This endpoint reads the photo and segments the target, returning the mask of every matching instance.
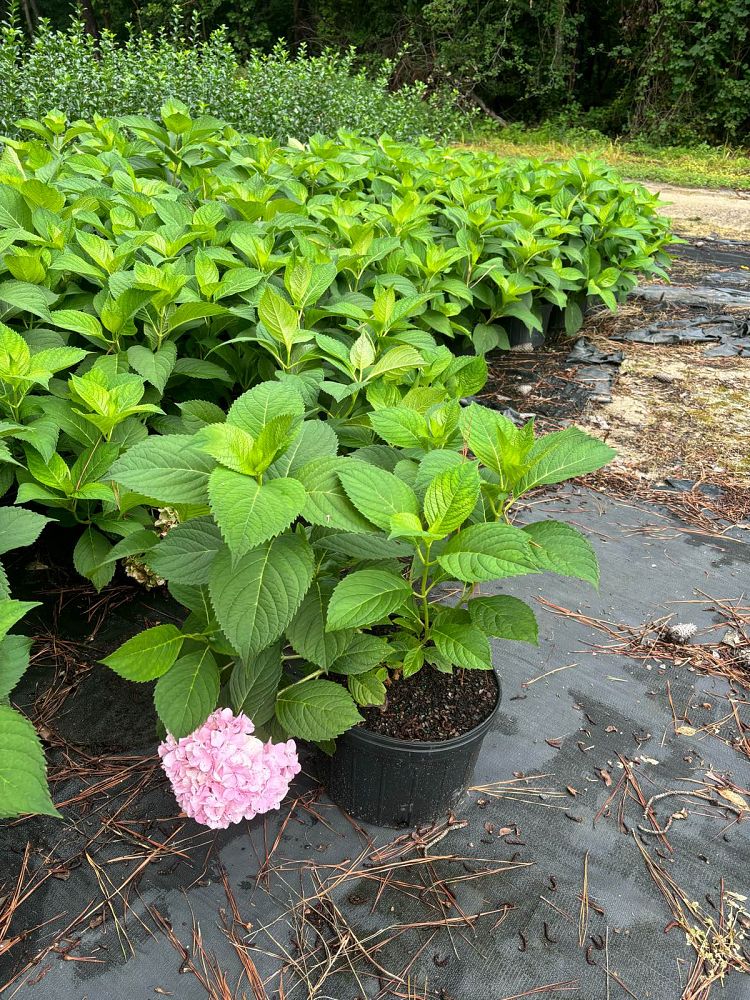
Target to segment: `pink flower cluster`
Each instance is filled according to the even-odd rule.
[[[159,747],[159,754],[179,805],[186,815],[209,827],[218,829],[278,807],[288,790],[291,779],[300,771],[294,740],[272,745],[270,740],[265,744],[251,733],[255,730],[252,721],[244,714],[234,715],[230,708],[215,710],[202,725],[191,734],[177,740],[170,734]]]

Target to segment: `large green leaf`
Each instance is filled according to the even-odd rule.
[[[312,581],[313,571],[312,551],[306,539],[300,534],[285,534],[271,540],[245,554],[238,562],[234,563],[229,548],[222,549],[215,559],[209,584],[211,599],[217,618],[225,634],[240,656],[246,660],[280,638],[299,606]]]
[[[390,531],[390,520],[393,514],[403,513],[419,515],[419,506],[416,496],[411,488],[394,474],[372,465],[350,458],[341,467],[338,475],[346,493],[359,512],[371,522],[386,531]]]
[[[556,483],[595,471],[609,463],[615,456],[615,451],[598,439],[574,427],[568,428],[545,435],[536,442],[528,456],[528,469],[514,492],[520,494],[537,486]]]
[[[208,504],[208,478],[215,465],[214,459],[194,445],[192,436],[175,434],[162,437],[153,435],[131,447],[115,462],[110,471],[110,477],[132,491],[151,498],[163,504]]]
[[[533,542],[533,554],[541,569],[580,579],[599,587],[599,569],[596,554],[590,542],[574,527],[557,521],[549,520],[530,524],[523,529]]]
[[[319,742],[334,739],[362,720],[354,701],[342,685],[326,680],[312,680],[287,688],[279,693],[276,705],[276,716],[281,726],[289,735],[314,742]]]
[[[337,584],[329,602],[326,629],[330,631],[346,628],[354,628],[369,625],[386,619],[388,615],[402,608],[413,596],[412,588],[407,581],[395,573],[378,569],[366,569],[349,574]]]
[[[464,582],[473,583],[539,572],[539,565],[534,555],[529,537],[519,528],[493,523],[471,525],[452,537],[447,543],[438,557],[439,564],[451,577]]]
[[[352,675],[365,673],[373,668],[385,663],[389,654],[389,646],[384,637],[358,632],[352,638],[348,646],[330,667],[331,671],[339,674]]]
[[[430,631],[430,636],[442,657],[454,666],[472,669],[492,669],[491,649],[486,634],[479,628],[474,625],[449,621],[443,622],[438,619]]]
[[[210,517],[199,517],[174,526],[156,547],[150,550],[147,557],[148,565],[157,575],[167,580],[174,580],[180,584],[198,585],[208,583],[212,563],[222,544],[221,535],[218,528]]]
[[[265,472],[264,478],[275,478],[281,476],[296,476],[297,472],[315,459],[328,456],[336,456],[338,449],[338,439],[333,428],[322,420],[305,421],[296,437],[283,453]]]
[[[124,643],[101,662],[126,679],[141,682],[152,680],[160,677],[168,671],[176,661],[185,638],[173,624],[161,624],[139,633]]]
[[[538,626],[533,610],[524,602],[514,597],[502,595],[476,597],[467,602],[467,609],[473,622],[486,633],[494,637],[538,644]]]
[[[225,540],[234,557],[238,558],[261,543],[283,532],[302,511],[306,500],[305,489],[298,480],[290,478],[273,479],[260,485],[254,478],[223,468],[217,468],[212,472],[209,482],[209,495],[211,510]]]
[[[318,579],[313,582],[296,615],[286,630],[286,637],[296,652],[305,659],[327,670],[348,647],[354,635],[353,630],[326,631],[326,618],[329,601],[335,585],[335,581]]]
[[[29,545],[36,541],[44,527],[51,519],[25,508],[4,506],[0,508],[0,556],[12,549]]]
[[[46,767],[41,745],[32,724],[19,713],[7,706],[0,705],[0,819],[8,818],[21,814],[36,814],[59,816],[50,797],[46,779]]]
[[[466,462],[460,465],[445,470],[437,474],[427,487],[423,507],[430,531],[440,536],[444,536],[460,527],[472,512],[479,498],[480,482],[477,466],[473,463]]]
[[[338,472],[345,467],[346,459],[334,456],[326,456],[309,462],[295,473],[295,477],[302,483],[308,497],[302,512],[303,518],[312,524],[335,528],[345,532],[354,533],[374,532],[375,528],[366,518],[362,516],[349,499],[339,479]]]
[[[186,736],[199,727],[216,707],[220,688],[219,669],[211,652],[208,648],[186,654],[178,659],[170,669],[158,679],[154,692],[154,700],[157,714],[169,733],[178,738]]]
[[[227,418],[228,423],[240,427],[256,439],[266,424],[276,417],[289,414],[300,419],[305,412],[305,405],[301,395],[290,384],[278,382],[264,382],[247,391],[236,400],[230,409]]]
[[[277,643],[245,660],[236,661],[230,677],[229,688],[231,703],[235,713],[242,712],[252,720],[256,727],[264,725],[274,716],[276,694],[282,674],[281,646]]]
[[[127,352],[128,360],[131,366],[139,375],[158,389],[160,393],[164,392],[168,379],[174,368],[177,357],[177,350],[173,343],[167,342],[158,350],[154,352],[141,345],[136,345],[129,348]]]

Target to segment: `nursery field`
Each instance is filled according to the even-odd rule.
[[[282,142],[260,139],[170,99],[158,114],[67,120],[61,112],[22,121],[0,155],[0,811],[0,996],[87,1000],[134,997],[372,1000],[515,1000],[535,996],[697,1000],[746,998],[750,957],[746,824],[750,813],[750,247],[739,232],[675,236],[658,196],[585,155],[559,162],[352,132]],[[426,759],[487,729],[462,773]]]

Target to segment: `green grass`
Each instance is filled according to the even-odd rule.
[[[642,140],[611,139],[596,131],[582,128],[569,128],[549,124],[534,128],[513,125],[490,136],[478,135],[469,140],[469,144],[488,148],[503,156],[536,156],[552,159],[564,159],[580,153],[595,154],[620,171],[623,176],[636,180],[667,183],[682,186],[750,190],[750,155],[747,151],[711,145],[655,147]]]

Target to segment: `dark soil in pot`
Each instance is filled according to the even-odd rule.
[[[455,671],[453,675],[444,675],[426,667],[414,677],[394,682],[389,693],[389,704],[385,712],[377,708],[364,710],[365,721],[338,739],[336,751],[330,761],[329,794],[344,810],[360,820],[388,827],[418,826],[443,817],[454,808],[470,784],[483,739],[495,721],[501,697],[500,684],[493,671]],[[394,732],[423,734],[422,739],[394,736]]]
[[[396,680],[389,687],[386,705],[362,710],[365,721],[363,725],[367,730],[402,740],[438,742],[459,736],[472,730],[491,714],[497,701],[497,684],[491,671],[473,670],[455,670],[452,674],[442,673],[425,666],[419,673],[409,678]]]

